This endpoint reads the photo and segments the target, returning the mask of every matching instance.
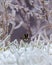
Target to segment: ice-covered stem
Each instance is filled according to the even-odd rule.
[[[20,24],[13,28],[16,29],[17,29],[21,27],[23,23],[23,21],[22,21],[19,23]]]
[[[5,38],[7,34],[8,36],[8,17],[7,6],[4,4],[6,4],[6,0],[2,0],[1,3],[2,8],[3,7],[2,19],[3,23],[1,24],[4,26],[2,26],[4,30],[3,38],[4,40],[4,36]]]
[[[23,21],[22,21],[18,24],[20,25],[15,26],[15,22],[9,22],[12,24],[12,28],[9,34],[11,35],[12,34],[14,30],[19,28],[23,25]]]
[[[37,36],[40,32],[44,34],[46,39],[49,40],[48,38],[45,30],[48,28],[51,28],[52,30],[52,24],[48,24],[46,25],[41,27],[35,35],[31,37],[31,40],[35,39],[36,36],[37,38]],[[42,30],[43,30],[43,31],[42,32]]]
[[[6,22],[5,14],[6,16],[5,7],[5,1],[3,0],[1,3],[1,4],[3,8],[2,19],[3,24],[2,22],[2,29],[3,27],[4,31],[3,35],[5,36],[6,30],[6,24],[5,26]]]
[[[40,3],[41,1],[42,8],[41,8],[43,16],[42,14],[42,17],[47,21],[48,21],[49,24],[48,17],[48,10],[46,9],[49,9],[45,7],[49,5],[46,5],[46,4],[45,0],[41,0]]]
[[[48,0],[49,4],[48,3],[49,10],[52,10],[52,0]]]

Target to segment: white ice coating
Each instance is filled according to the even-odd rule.
[[[49,49],[49,54],[46,48],[46,46],[44,46],[44,48],[40,48],[40,46],[39,47],[36,46],[35,48],[35,45],[33,43],[35,43],[35,41],[34,42],[32,41],[30,42],[30,44],[28,44],[28,43],[24,44],[24,42],[21,40],[21,44],[23,44],[23,48],[22,45],[19,46],[19,47],[16,47],[14,44],[16,44],[17,43],[18,46],[18,41],[16,40],[14,42],[11,43],[12,45],[9,46],[9,48],[6,50],[5,51],[0,50],[0,65],[52,65],[52,61],[51,60],[52,60],[52,55],[51,55],[52,54],[52,50],[51,49],[52,49],[52,47],[51,47],[52,45],[51,44]],[[31,44],[32,43],[32,44]],[[50,53],[51,52],[51,53]]]
[[[52,65],[52,34],[50,35],[50,39],[47,39],[46,35],[46,32],[45,31],[41,31],[37,33],[39,35],[37,39],[34,34],[35,34],[36,27],[35,29],[33,25],[31,28],[31,30],[33,35],[30,42],[31,43],[25,42],[22,40],[20,41],[20,45],[17,40],[12,41],[14,42],[10,42],[10,40],[9,40],[11,35],[7,35],[4,39],[0,40],[0,65]],[[41,14],[43,13],[41,9],[43,7],[44,7],[41,2],[43,0],[29,0],[29,4],[35,7],[31,9],[33,10],[30,10],[28,5],[28,7],[26,7],[26,5],[25,0],[21,1],[23,0],[20,0],[21,4],[20,5],[19,0],[13,0],[18,3],[16,4],[18,5],[11,4],[12,0],[0,0],[0,13],[1,11],[0,16],[0,22],[1,24],[2,20],[6,27],[6,23],[8,26],[11,22],[12,26],[12,30],[11,30],[10,34],[12,34],[13,30],[16,29],[20,28],[22,26],[26,29],[28,29],[28,24],[27,26],[26,20],[29,24],[29,21],[30,15],[35,18],[37,18],[37,22],[36,20],[37,23],[44,21],[45,21],[43,17],[45,17]],[[48,19],[49,23],[52,23],[52,0],[48,0],[48,3],[44,3],[44,5],[48,5],[46,9],[46,7],[44,8],[48,11],[45,12],[48,12]],[[19,15],[16,16],[16,10],[18,13],[18,10],[21,10],[21,13],[24,18],[24,21],[23,18]],[[5,29],[4,30],[1,26],[0,31],[0,35],[1,37],[3,33]],[[8,13],[7,9],[8,5],[11,9],[13,11],[10,13]],[[18,24],[19,22],[19,25],[16,25],[15,18],[17,21]],[[40,40],[40,36],[41,38],[44,40]],[[8,45],[5,46],[6,42]],[[35,3],[34,5],[32,4]],[[5,1],[5,5],[4,3]],[[45,34],[43,34],[44,32]],[[27,16],[29,17],[26,17]]]

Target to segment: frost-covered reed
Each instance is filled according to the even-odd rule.
[[[52,0],[0,0],[0,65],[52,65],[52,60],[51,62],[52,58]],[[26,30],[29,36],[30,40],[30,42],[27,41],[26,43],[23,39],[23,36],[20,31],[18,35],[18,32],[16,36],[18,36],[17,39],[15,37],[14,41],[11,42],[11,37],[14,31],[17,30],[17,31],[20,30],[21,27]],[[11,23],[12,26],[11,29],[9,27]],[[20,37],[21,35],[22,39]],[[8,30],[10,29],[10,31]],[[23,33],[24,35],[24,32]]]

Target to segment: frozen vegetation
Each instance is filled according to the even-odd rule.
[[[0,65],[52,65],[52,0],[0,0]],[[26,35],[27,33],[28,35],[25,39],[24,34]]]
[[[44,42],[39,41],[41,42],[37,44],[37,40],[36,42],[35,40],[30,42],[29,44],[24,42],[25,41],[21,40],[20,43],[19,45],[17,40],[14,40],[14,41],[10,43],[9,41],[8,44],[9,42],[8,46],[4,47],[1,47],[0,50],[0,65],[2,64],[3,65],[52,65],[52,51],[50,51],[52,48],[51,49],[52,44],[50,47],[50,44],[48,48],[48,45],[44,45]]]
[[[45,31],[43,30],[46,30],[46,33],[48,37],[52,32],[52,0],[22,0],[24,1],[20,0],[0,0],[0,29],[1,33],[0,31],[1,35],[0,33],[1,39],[3,39],[8,35],[10,34],[11,36],[11,41],[14,41],[14,39],[18,39],[18,42],[22,37],[23,39],[23,35],[27,33],[28,33],[30,39],[33,35],[35,38],[35,34],[37,37],[38,33]]]

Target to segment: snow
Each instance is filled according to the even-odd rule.
[[[42,21],[48,22],[49,21],[49,23],[51,24],[50,26],[52,27],[52,24],[51,24],[52,23],[52,0],[50,0],[50,2],[49,3],[46,3],[44,5],[47,5],[47,9],[46,6],[43,6],[43,4],[41,3],[41,0],[38,1],[38,0],[35,0],[35,3],[33,4],[34,1],[31,0],[29,0],[29,4],[32,5],[33,7],[26,6],[26,4],[24,0],[22,1],[21,0],[19,1],[19,0],[15,0],[15,1],[17,4],[14,3],[14,4],[11,3],[13,1],[14,2],[14,0],[0,0],[0,12],[1,14],[0,14],[0,24],[3,24],[2,27],[0,28],[0,37],[2,37],[2,36],[5,32],[8,32],[8,30],[7,30],[8,28],[6,29],[6,31],[5,31],[5,28],[7,26],[8,27],[10,25],[10,22],[12,24],[12,27],[10,32],[9,35],[7,35],[7,37],[5,39],[0,40],[0,65],[52,65],[52,44],[49,43],[52,42],[52,35],[50,36],[50,40],[49,39],[46,39],[48,37],[46,36],[46,31],[41,31],[44,28],[44,26],[43,27],[41,27],[41,23],[42,23]],[[24,27],[27,30],[29,26],[29,25],[31,26],[30,28],[30,31],[29,32],[31,31],[32,34],[33,35],[32,40],[34,40],[34,41],[31,41],[30,43],[26,43],[23,40],[20,41],[20,45],[18,44],[18,41],[16,40],[12,42],[10,42],[9,39],[10,39],[11,35],[13,33],[14,30],[19,29],[21,26]],[[30,22],[33,22],[33,20],[32,21],[30,21],[31,19],[30,18],[33,18],[35,22],[37,22],[37,24],[36,23],[32,24],[32,27]],[[36,35],[38,34],[39,36],[38,36],[38,39],[36,39],[34,40],[36,31],[37,33]],[[11,13],[8,12],[8,10],[7,10],[9,6],[11,8],[12,11],[11,11]],[[45,11],[46,11],[44,14],[43,12],[42,9],[44,9],[44,7],[45,7]],[[37,32],[37,29],[39,29],[39,27],[41,27],[40,30]],[[47,20],[47,17],[45,17],[45,14],[48,16],[48,20]],[[20,12],[17,16],[16,11],[17,11],[17,13]],[[7,46],[5,45],[6,42],[8,44]],[[22,17],[20,16],[20,13],[22,14]],[[16,23],[19,23],[19,25],[16,25]],[[43,41],[39,39],[42,38],[43,39]],[[47,45],[44,45],[44,43],[47,43]],[[47,14],[46,12],[48,12],[48,15]],[[45,34],[42,34],[42,33],[45,33]],[[19,2],[21,2],[21,4]],[[25,11],[23,12],[23,10]],[[3,21],[3,23],[1,23]],[[34,26],[36,24],[36,26]],[[31,8],[32,8],[32,11]],[[32,17],[29,16],[32,16]],[[14,4],[16,4],[14,5]],[[34,4],[36,4],[34,5]],[[51,9],[49,10],[49,9]],[[20,10],[18,11],[18,10]],[[7,22],[8,21],[8,23]],[[18,21],[20,21],[18,22]],[[26,21],[28,21],[26,22]],[[27,25],[27,24],[29,24]],[[48,26],[49,27],[49,25]],[[19,34],[17,33],[17,34]],[[39,33],[41,33],[39,34]],[[43,35],[45,35],[43,36]],[[27,0],[26,0],[27,1]],[[49,1],[49,0],[48,0]],[[40,2],[39,1],[40,1]],[[43,1],[42,1],[43,2]],[[33,5],[32,4],[33,4]],[[20,11],[21,10],[21,11]],[[48,15],[49,15],[49,16]],[[44,19],[45,18],[45,19]],[[37,20],[37,21],[36,20]],[[30,22],[29,21],[30,21]],[[27,23],[28,22],[28,23]],[[41,22],[41,23],[40,22]],[[4,26],[3,26],[4,25]],[[37,26],[37,27],[36,27]],[[49,28],[48,29],[49,29]],[[4,32],[3,32],[4,31]],[[28,31],[27,32],[28,32]],[[45,37],[44,37],[45,36]],[[46,38],[45,38],[46,37]],[[6,47],[5,47],[6,46]]]
[[[5,51],[1,52],[0,53],[0,65],[52,65],[52,60],[51,62],[52,56],[52,55],[50,55],[45,51],[42,49],[35,47],[34,47],[31,45],[30,45],[26,47],[25,46],[23,47],[18,48],[20,49],[16,48],[15,47],[13,44],[11,47],[10,45],[10,48]],[[12,50],[12,51],[11,52],[11,50]]]

